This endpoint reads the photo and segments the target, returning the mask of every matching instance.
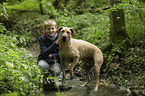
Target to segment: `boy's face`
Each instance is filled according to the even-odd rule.
[[[49,35],[51,36],[55,36],[54,35],[57,30],[56,26],[51,25],[47,25],[49,26],[46,26],[45,32]]]

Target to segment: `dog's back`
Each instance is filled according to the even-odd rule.
[[[73,39],[72,40],[73,43],[74,41],[73,45],[75,48],[73,49],[77,48],[77,50],[79,50],[80,59],[86,58],[89,57],[94,57],[94,55],[98,54],[100,57],[102,54],[102,53],[100,49],[96,46],[90,43],[83,40]],[[103,58],[103,57],[102,56],[102,58]]]

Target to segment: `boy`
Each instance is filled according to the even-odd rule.
[[[48,76],[48,74],[49,76],[48,71],[50,71],[53,77],[54,76],[56,75],[56,76],[60,75],[61,71],[61,67],[59,61],[59,43],[61,39],[59,38],[59,34],[57,34],[56,30],[57,32],[57,30],[56,23],[53,19],[49,19],[45,21],[44,24],[44,28],[45,32],[39,37],[39,41],[40,51],[41,51],[39,56],[38,59],[38,65],[41,69],[42,67],[43,73],[43,83],[53,83],[49,81],[53,81],[49,79]]]

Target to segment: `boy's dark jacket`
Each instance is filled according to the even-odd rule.
[[[38,62],[43,59],[44,60],[47,62],[49,63],[47,64],[51,64],[55,63],[56,58],[58,63],[59,63],[59,45],[58,45],[55,43],[58,38],[60,34],[58,34],[56,38],[52,41],[48,38],[45,32],[44,33],[44,34],[39,37],[39,41],[40,51],[40,55],[38,57]],[[48,57],[50,53],[52,58],[51,59],[49,58]]]

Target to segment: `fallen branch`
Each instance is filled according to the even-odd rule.
[[[76,9],[75,11],[78,13],[82,13],[86,11],[93,12],[100,12],[100,10],[106,10],[110,8],[110,5],[108,6],[95,9],[91,8],[93,9]]]
[[[14,11],[27,12],[39,12],[40,14],[40,11],[38,10],[24,10],[12,9]]]

